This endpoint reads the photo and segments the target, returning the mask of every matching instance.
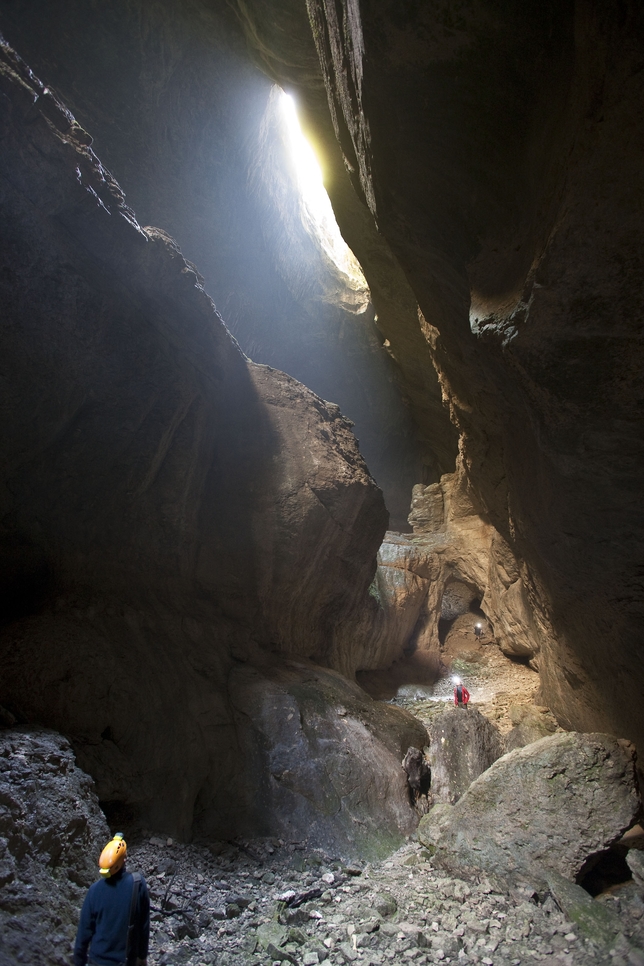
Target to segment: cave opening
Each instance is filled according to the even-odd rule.
[[[615,886],[621,885],[632,880],[633,875],[625,856],[624,852],[615,848],[611,848],[588,858],[577,877],[577,883],[583,887],[592,897],[596,897],[610,890]]]
[[[355,294],[354,310],[358,315],[366,312],[370,304],[370,295],[368,285],[359,262],[341,234],[324,182],[322,169],[313,147],[304,135],[300,122],[295,97],[278,87],[276,92],[284,137],[287,144],[295,176],[295,184],[300,196],[303,223],[324,253],[342,275],[346,284]]]

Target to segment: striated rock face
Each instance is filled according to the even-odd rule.
[[[0,960],[8,966],[25,962],[25,951],[29,949],[29,963],[35,966],[68,962],[65,952],[70,948],[76,930],[79,904],[87,887],[97,878],[99,855],[110,835],[90,778],[77,768],[69,742],[56,733],[35,727],[0,731]]]
[[[544,738],[502,757],[480,776],[454,806],[438,805],[420,821],[419,837],[435,854],[435,861],[449,870],[465,876],[483,872],[497,882],[523,882],[542,889],[550,870],[574,881],[589,860],[610,847],[637,818],[641,805],[635,773],[634,746],[606,735],[565,733]]]
[[[527,568],[518,561],[509,546],[476,507],[474,495],[459,460],[456,473],[442,477],[440,482],[426,487],[418,486],[414,488],[409,520],[415,532],[414,544],[437,553],[443,562],[441,616],[447,619],[457,616],[450,608],[449,582],[456,581],[461,586],[473,588],[471,595],[480,598],[482,608],[491,626],[497,643],[508,656],[534,658],[540,650],[541,637],[545,632],[544,624],[537,622],[530,600],[530,576]],[[443,604],[447,593],[447,609]]]
[[[372,590],[380,605],[361,667],[384,667],[410,654],[419,667],[423,664],[428,679],[439,672],[443,652],[439,620],[456,621],[459,615],[468,614],[468,626],[475,621],[468,609],[476,599],[484,613],[485,635],[491,634],[507,656],[529,658],[535,665],[547,627],[545,620],[538,621],[532,606],[530,575],[526,567],[517,561],[508,545],[473,505],[473,495],[460,463],[457,472],[443,476],[438,484],[414,487],[409,521],[414,531],[413,537],[388,531],[378,554],[378,566]]]
[[[2,458],[0,560],[6,600],[0,644],[0,703],[21,721],[37,720],[71,735],[82,766],[96,777],[100,800],[128,803],[150,827],[189,837],[200,794],[215,781],[227,791],[221,826],[231,836],[257,808],[248,798],[249,784],[258,783],[257,763],[237,754],[239,722],[228,686],[239,662],[263,663],[267,653],[312,657],[341,669],[352,663],[350,633],[360,627],[364,609],[378,609],[367,593],[387,518],[384,503],[340,411],[282,372],[250,363],[226,330],[196,270],[161,229],[139,227],[117,184],[92,151],[86,131],[5,44],[0,51],[2,253]]]
[[[643,267],[641,57],[644,27],[642,4],[629,0],[618,8],[591,0],[546,5],[534,2],[508,4],[501,17],[494,2],[465,2],[456,22],[447,4],[400,8],[383,0],[367,4],[311,2],[307,5],[329,107],[324,122],[296,4],[269,6],[258,0],[244,6],[266,63],[290,78],[307,100],[318,137],[328,141],[331,123],[357,197],[363,201],[362,219],[340,189],[333,196],[342,227],[356,236],[355,248],[369,278],[385,260],[366,243],[362,223],[370,214],[405,275],[422,311],[416,323],[411,314],[383,317],[387,335],[404,375],[417,418],[431,436],[427,413],[418,402],[414,374],[427,360],[414,341],[422,334],[460,438],[461,463],[478,510],[502,538],[500,554],[518,563],[522,585],[511,572],[497,589],[506,599],[511,625],[542,624],[540,665],[544,698],[566,727],[613,732],[644,742],[644,714],[623,700],[624,691],[641,680],[643,504],[644,462],[641,443]],[[285,51],[294,30],[297,56],[290,61]]]
[[[453,707],[434,718],[429,731],[429,750],[428,754],[431,770],[431,800],[435,803],[454,803],[458,801],[476,778],[488,769],[505,752],[500,733],[488,719],[475,709],[463,709]]]

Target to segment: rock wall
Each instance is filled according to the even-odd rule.
[[[97,778],[100,800],[127,802],[147,825],[189,837],[200,789],[215,780],[226,789],[226,806],[209,825],[230,836],[256,807],[247,801],[249,784],[259,794],[255,763],[239,754],[238,728],[228,684],[236,666],[298,655],[333,663],[341,632],[374,603],[367,593],[388,514],[342,413],[287,375],[249,362],[228,332],[195,270],[164,231],[139,226],[119,187],[89,146],[90,136],[9,47],[0,47],[0,201],[2,205],[2,418],[1,549],[4,611],[0,650],[0,703],[21,721],[38,721],[71,735],[82,766]],[[279,818],[268,809],[265,820],[269,827]]]
[[[560,3],[465,3],[455,18],[449,4],[400,8],[383,0],[361,5],[310,0],[307,6],[329,104],[326,122],[317,121],[321,108],[310,93],[312,122],[325,140],[331,123],[363,211],[362,220],[340,192],[333,196],[341,223],[361,226],[368,211],[408,280],[422,310],[417,323],[409,315],[391,318],[391,338],[421,424],[429,414],[416,404],[412,369],[427,358],[413,347],[420,331],[431,356],[460,441],[462,465],[479,511],[531,574],[526,599],[512,572],[505,587],[515,616],[543,626],[540,663],[544,697],[565,726],[618,733],[643,743],[644,719],[622,696],[641,679],[642,591],[639,563],[644,532],[640,494],[644,475],[641,444],[642,346],[638,325],[642,312],[642,80],[640,56],[644,25],[641,5],[629,0],[618,7],[595,0]],[[250,5],[268,64],[289,73],[279,36],[294,5],[257,3]],[[306,94],[314,87],[309,77],[300,78],[299,63],[289,74]],[[356,247],[368,276],[373,252]],[[268,30],[268,8],[279,23]]]
[[[539,612],[530,572],[524,562],[517,560],[509,546],[475,506],[475,497],[459,460],[456,473],[443,475],[439,483],[414,488],[409,521],[413,528],[413,535],[387,532],[378,554],[378,566],[371,590],[380,605],[361,656],[363,663],[352,668],[384,668],[410,654],[426,668],[428,679],[439,671],[443,649],[440,634],[440,619],[454,618],[461,610],[452,613],[451,607],[469,608],[453,599],[456,593],[466,594],[468,603],[478,598],[489,630],[507,657],[528,658],[536,667],[542,644],[549,632],[547,621]]]
[[[394,528],[405,529],[410,487],[419,480],[435,481],[438,470],[426,440],[422,441],[394,378],[395,365],[383,346],[370,309],[358,316],[348,309],[346,286],[303,222],[292,160],[269,79],[250,63],[239,26],[227,3],[167,0],[153,3],[118,1],[108,6],[76,0],[29,0],[19,5],[5,5],[0,12],[0,29],[40,77],[53,87],[95,139],[95,151],[124,188],[141,224],[161,225],[198,266],[206,288],[242,348],[253,359],[289,373],[325,399],[334,401],[355,423],[363,454],[384,493]]]
[[[86,889],[97,877],[99,856],[110,835],[90,778],[77,767],[69,743],[57,733],[35,728],[0,730],[0,961],[6,966],[27,962],[36,966],[65,966],[77,928],[79,908]]]

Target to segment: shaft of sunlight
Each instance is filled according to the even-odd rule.
[[[287,136],[287,140],[309,229],[315,234],[326,254],[345,277],[350,288],[365,292],[364,311],[369,303],[368,286],[359,263],[341,235],[323,180],[323,175],[314,151],[301,130],[294,98],[282,91],[279,101]]]

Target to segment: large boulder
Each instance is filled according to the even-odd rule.
[[[502,738],[497,728],[477,710],[452,707],[433,719],[429,729],[430,741],[428,754],[431,770],[431,800],[436,803],[455,803],[461,798],[473,781],[489,768],[504,752]]]
[[[78,910],[84,891],[98,875],[97,859],[110,834],[104,817],[99,807],[92,780],[77,767],[68,741],[54,732],[41,729],[17,728],[0,731],[0,960],[4,966],[28,962],[33,966],[67,965],[63,951],[72,942],[78,919]]]
[[[420,822],[419,837],[435,854],[435,862],[456,874],[466,876],[483,873],[507,889],[508,882],[523,882],[535,887],[545,887],[548,871],[554,871],[573,881],[589,858],[609,848],[635,821],[641,806],[635,771],[635,752],[632,744],[601,734],[563,733],[547,737],[503,756],[475,781],[455,805],[437,805]]]
[[[411,807],[407,777],[400,763],[410,746],[423,747],[427,741],[426,729],[414,716],[400,709],[372,701],[358,686],[334,672],[299,660],[256,668],[240,665],[231,674],[229,688],[238,726],[239,752],[248,761],[248,834],[270,834],[321,846],[333,854],[348,857],[381,857],[399,845],[416,828],[417,814]],[[208,836],[221,809],[222,785],[218,775],[201,793],[195,831]]]

